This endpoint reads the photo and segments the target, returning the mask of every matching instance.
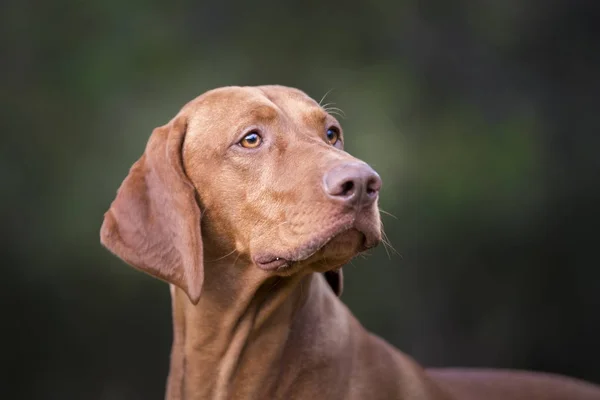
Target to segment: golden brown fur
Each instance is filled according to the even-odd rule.
[[[409,357],[365,330],[338,298],[343,286],[340,267],[361,251],[381,241],[380,223],[376,200],[380,179],[372,169],[342,150],[343,136],[338,121],[300,90],[277,86],[257,87],[228,87],[210,91],[187,104],[168,124],[153,131],[143,156],[134,164],[105,217],[101,233],[102,243],[123,260],[143,271],[171,283],[174,335],[166,399],[179,399],[382,399],[600,399],[600,390],[593,385],[563,378],[500,372],[425,371]],[[258,132],[263,141],[257,148],[244,148],[239,142],[251,132]],[[328,139],[329,129],[340,134],[338,143]]]

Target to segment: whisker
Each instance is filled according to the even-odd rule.
[[[321,104],[325,99],[328,94],[335,89],[332,88],[330,89],[325,93],[321,99],[318,104],[321,106]]]
[[[330,110],[334,110],[341,111],[343,114],[344,112],[341,108],[337,107],[335,107],[336,103],[335,102],[331,102],[320,106],[325,110],[327,111]]]
[[[390,256],[387,250],[388,248],[394,252],[392,253],[394,253],[399,256],[402,257],[402,256],[394,247],[391,243],[388,236],[386,234],[382,222],[382,230],[381,228],[382,234],[382,242],[384,245],[385,250],[386,248],[386,253],[388,253],[388,257],[390,257]]]
[[[340,117],[345,119],[346,117],[346,115],[344,111],[339,108],[335,107],[328,107],[323,109],[330,114],[339,116]]]
[[[380,221],[382,238],[381,239],[382,242],[387,255],[389,260],[391,260],[391,256],[388,250],[388,249],[391,245],[390,246],[389,240],[385,232],[384,225],[383,221]]]
[[[391,251],[392,249],[393,253],[402,259],[403,259],[403,255],[396,250],[389,242],[385,242],[384,245],[385,248],[387,246]]]
[[[332,115],[336,115],[343,119],[344,119],[347,117],[344,115],[334,111],[328,110],[328,113]]]
[[[237,262],[241,256],[241,253],[238,253],[238,255],[234,261],[232,265],[233,266],[235,266]]]
[[[223,256],[213,260],[205,261],[209,263],[210,263],[218,261],[228,257],[229,256],[236,252],[236,249],[233,249],[232,251]]]
[[[389,251],[388,249],[390,246],[388,242],[384,237],[385,233],[382,232],[382,240],[383,246],[385,250],[387,256],[389,260],[391,260],[391,256]]]
[[[331,112],[335,111],[340,113],[344,115],[345,117],[345,113],[341,108],[335,107],[328,107],[324,109],[327,110],[325,111]]]
[[[390,216],[397,220],[398,220],[398,217],[397,217],[391,213],[384,210],[380,208],[379,209],[380,213],[382,213]]]

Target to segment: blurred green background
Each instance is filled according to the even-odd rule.
[[[160,399],[163,395],[171,337],[170,302],[166,285],[126,266],[99,245],[99,230],[103,215],[131,164],[138,158],[152,129],[167,122],[185,102],[215,86],[275,83],[298,87],[319,100],[331,88],[328,99],[344,110],[348,151],[372,164],[384,179],[381,207],[396,217],[383,216],[388,236],[399,254],[387,254],[382,247],[345,268],[346,286],[343,299],[365,325],[426,365],[488,366],[533,369],[562,373],[600,382],[600,271],[597,254],[600,193],[599,77],[600,63],[599,1],[391,1],[358,2],[276,1],[169,2],[141,1],[8,0],[2,3],[0,18],[2,66],[0,166],[1,281],[3,350],[0,391],[21,399]]]

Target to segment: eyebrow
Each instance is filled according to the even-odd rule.
[[[258,125],[266,124],[277,119],[280,113],[275,108],[270,105],[262,103],[258,103],[257,105],[249,105],[248,109],[240,110],[235,110],[240,113],[236,119],[235,128],[231,131],[236,133],[236,134],[251,127],[255,127]]]
[[[321,109],[314,109],[304,114],[303,118],[306,122],[310,123],[311,122],[316,122],[320,125],[324,124],[326,120],[327,120],[329,115],[324,111]]]
[[[277,118],[278,114],[277,110],[272,107],[268,105],[260,105],[253,108],[247,113],[253,116],[258,119],[264,121],[270,121]]]

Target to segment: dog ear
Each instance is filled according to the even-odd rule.
[[[324,272],[326,280],[336,295],[340,297],[343,291],[343,272],[341,268],[336,270],[332,270]]]
[[[168,124],[154,130],[141,157],[131,168],[128,175],[122,183],[110,208],[105,214],[101,232],[101,243],[113,253],[134,267],[153,276],[174,284],[186,292],[192,303],[197,304],[199,299],[203,282],[203,252],[200,227],[200,211],[195,195],[195,189],[184,172],[182,160],[182,150],[186,129],[186,120],[180,116]]]

